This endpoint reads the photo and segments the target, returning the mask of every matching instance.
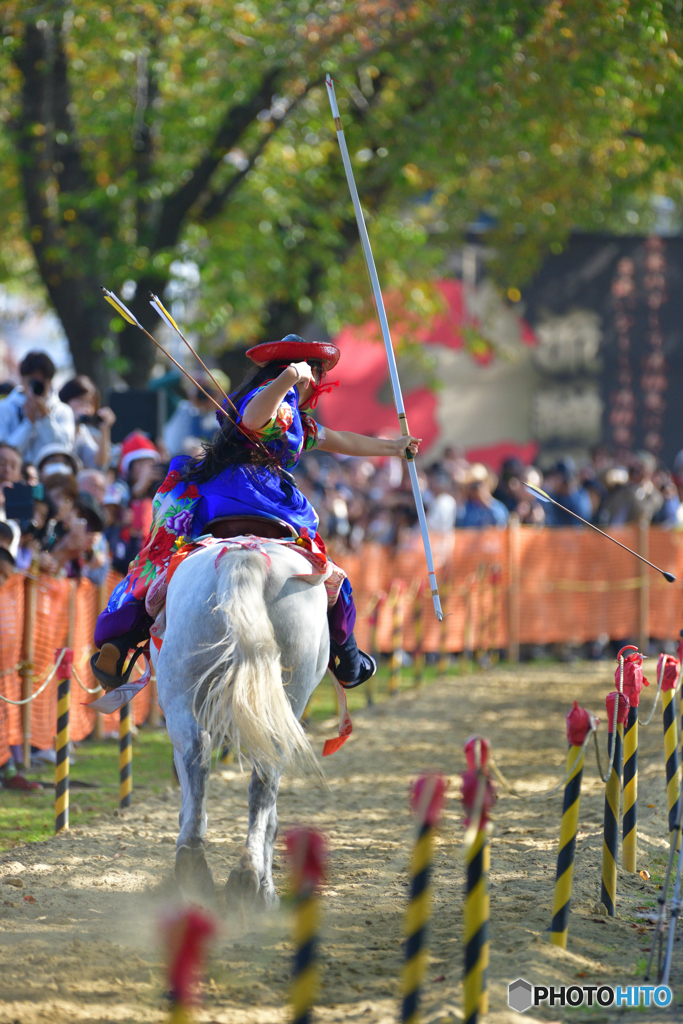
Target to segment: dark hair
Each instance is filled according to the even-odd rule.
[[[56,372],[55,364],[47,353],[40,351],[29,351],[20,363],[19,370],[22,377],[28,377],[34,374],[39,374],[48,380],[52,380]]]
[[[69,499],[75,504],[79,494],[77,481],[74,476],[57,473],[47,476],[43,483],[45,497],[49,497],[48,491],[57,490],[61,491],[62,495]]]
[[[12,382],[8,381],[4,381],[0,383],[0,398],[5,397],[13,391],[15,386]]]
[[[11,544],[14,539],[14,533],[10,525],[6,522],[0,520],[0,539],[5,539]]]
[[[10,450],[16,454],[21,458],[21,454],[17,448],[9,443],[5,441],[0,440],[0,449],[5,449]]]
[[[203,443],[203,453],[189,460],[182,473],[186,480],[197,483],[206,482],[214,478],[229,465],[247,464],[259,468],[265,468],[279,476],[283,469],[283,453],[280,449],[270,450],[265,446],[249,439],[242,433],[237,431],[235,410],[225,402],[227,413],[219,430],[211,441]],[[231,400],[238,409],[241,401],[249,392],[274,380],[291,362],[272,361],[261,367],[255,367],[249,371],[235,392],[230,395]],[[318,361],[308,360],[310,366],[322,367]]]
[[[79,375],[68,380],[59,391],[59,400],[67,405],[71,400],[83,397],[92,397],[98,407],[100,403],[100,397],[98,389],[92,380],[88,377],[84,375]]]

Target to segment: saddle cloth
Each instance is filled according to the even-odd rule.
[[[172,555],[168,568],[151,585],[146,595],[145,606],[149,615],[156,619],[165,606],[167,591],[171,578],[182,561],[196,551],[205,547],[216,548],[216,567],[226,551],[237,548],[254,550],[263,555],[270,565],[270,557],[264,547],[264,543],[281,545],[300,554],[309,561],[314,571],[309,574],[298,574],[294,577],[312,585],[324,584],[327,593],[328,609],[335,604],[347,573],[330,560],[323,546],[313,538],[302,536],[298,538],[265,538],[252,535],[245,535],[227,539],[205,536],[185,545]]]
[[[166,626],[165,606],[167,590],[173,575],[183,560],[202,547],[216,548],[215,564],[217,568],[222,557],[231,549],[239,548],[258,551],[270,563],[270,557],[263,544],[277,543],[296,551],[307,559],[315,571],[309,574],[297,574],[293,577],[313,585],[324,584],[327,592],[328,607],[333,607],[347,573],[329,559],[323,546],[317,544],[315,539],[306,536],[297,538],[267,539],[250,535],[221,540],[212,536],[198,538],[193,542],[184,546],[173,555],[168,567],[149,589],[146,599],[146,610],[156,620],[150,629],[151,641],[159,651],[163,643]],[[340,749],[352,733],[353,728],[347,705],[346,692],[330,670],[338,700],[340,716],[338,736],[324,741],[322,756],[328,756]]]

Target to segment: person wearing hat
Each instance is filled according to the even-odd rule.
[[[492,493],[495,489],[497,482],[495,475],[483,463],[475,463],[470,468],[465,480],[465,494],[466,498],[463,509],[458,514],[457,527],[468,528],[505,527],[509,519],[509,512],[503,503],[493,497]]]
[[[137,540],[138,546],[136,553],[141,549],[142,542],[152,528],[153,514],[153,505],[152,498],[162,474],[159,470],[160,455],[154,443],[144,432],[137,430],[126,436],[121,445],[119,469],[120,476],[129,488],[130,494],[129,506],[131,511],[130,533],[133,538]]]
[[[246,353],[255,366],[232,395],[217,432],[199,456],[173,458],[169,473],[154,499],[154,520],[149,536],[124,581],[114,589],[108,606],[98,619],[94,640],[101,653],[91,662],[97,679],[110,689],[130,675],[132,661],[123,669],[128,650],[147,639],[152,621],[143,604],[149,587],[167,567],[173,551],[183,539],[201,536],[208,521],[221,516],[259,516],[283,521],[325,549],[318,535],[318,514],[289,473],[304,453],[314,448],[349,456],[406,456],[406,451],[416,454],[420,439],[409,436],[390,440],[321,428],[307,411],[315,407],[320,396],[339,383],[324,384],[324,375],[340,360],[339,348],[328,342],[307,342],[295,334],[281,340],[258,345]],[[350,584],[346,579],[329,616],[333,668],[340,681],[349,688],[366,681],[377,670],[373,658],[358,649],[353,632],[356,615]]]
[[[37,454],[35,464],[42,482],[49,476],[56,474],[76,476],[82,468],[82,463],[76,454],[71,449],[57,442],[44,445]]]

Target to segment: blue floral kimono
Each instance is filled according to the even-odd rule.
[[[304,494],[288,480],[267,469],[249,464],[230,465],[207,483],[194,484],[183,479],[182,472],[189,458],[181,455],[171,461],[168,474],[154,497],[152,528],[140,552],[130,565],[128,575],[113,591],[106,609],[99,616],[95,631],[95,642],[98,647],[112,638],[143,627],[151,621],[145,609],[145,598],[150,587],[168,567],[172,555],[185,543],[202,535],[207,522],[219,516],[255,515],[281,519],[315,538],[319,521],[317,514]],[[318,443],[320,429],[313,418],[298,409],[298,391],[294,387],[287,393],[272,420],[255,433],[241,426],[241,417],[248,403],[266,384],[248,393],[238,404],[238,429],[244,437],[245,445],[264,444],[270,451],[281,453],[283,468],[290,469],[297,465],[302,452],[314,448]],[[355,618],[350,585],[345,580],[340,597],[346,612],[345,619]],[[348,633],[345,624],[340,632]]]

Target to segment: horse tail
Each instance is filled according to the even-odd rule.
[[[243,549],[226,553],[218,563],[217,600],[216,613],[224,616],[228,641],[220,643],[220,655],[199,683],[198,694],[203,691],[202,682],[208,678],[210,682],[202,700],[198,715],[201,725],[208,730],[215,743],[228,743],[240,758],[241,745],[247,749],[258,767],[281,770],[288,760],[300,767],[311,767],[321,776],[322,771],[308,739],[293,711],[283,685],[280,654],[264,597],[269,562],[260,553]]]

